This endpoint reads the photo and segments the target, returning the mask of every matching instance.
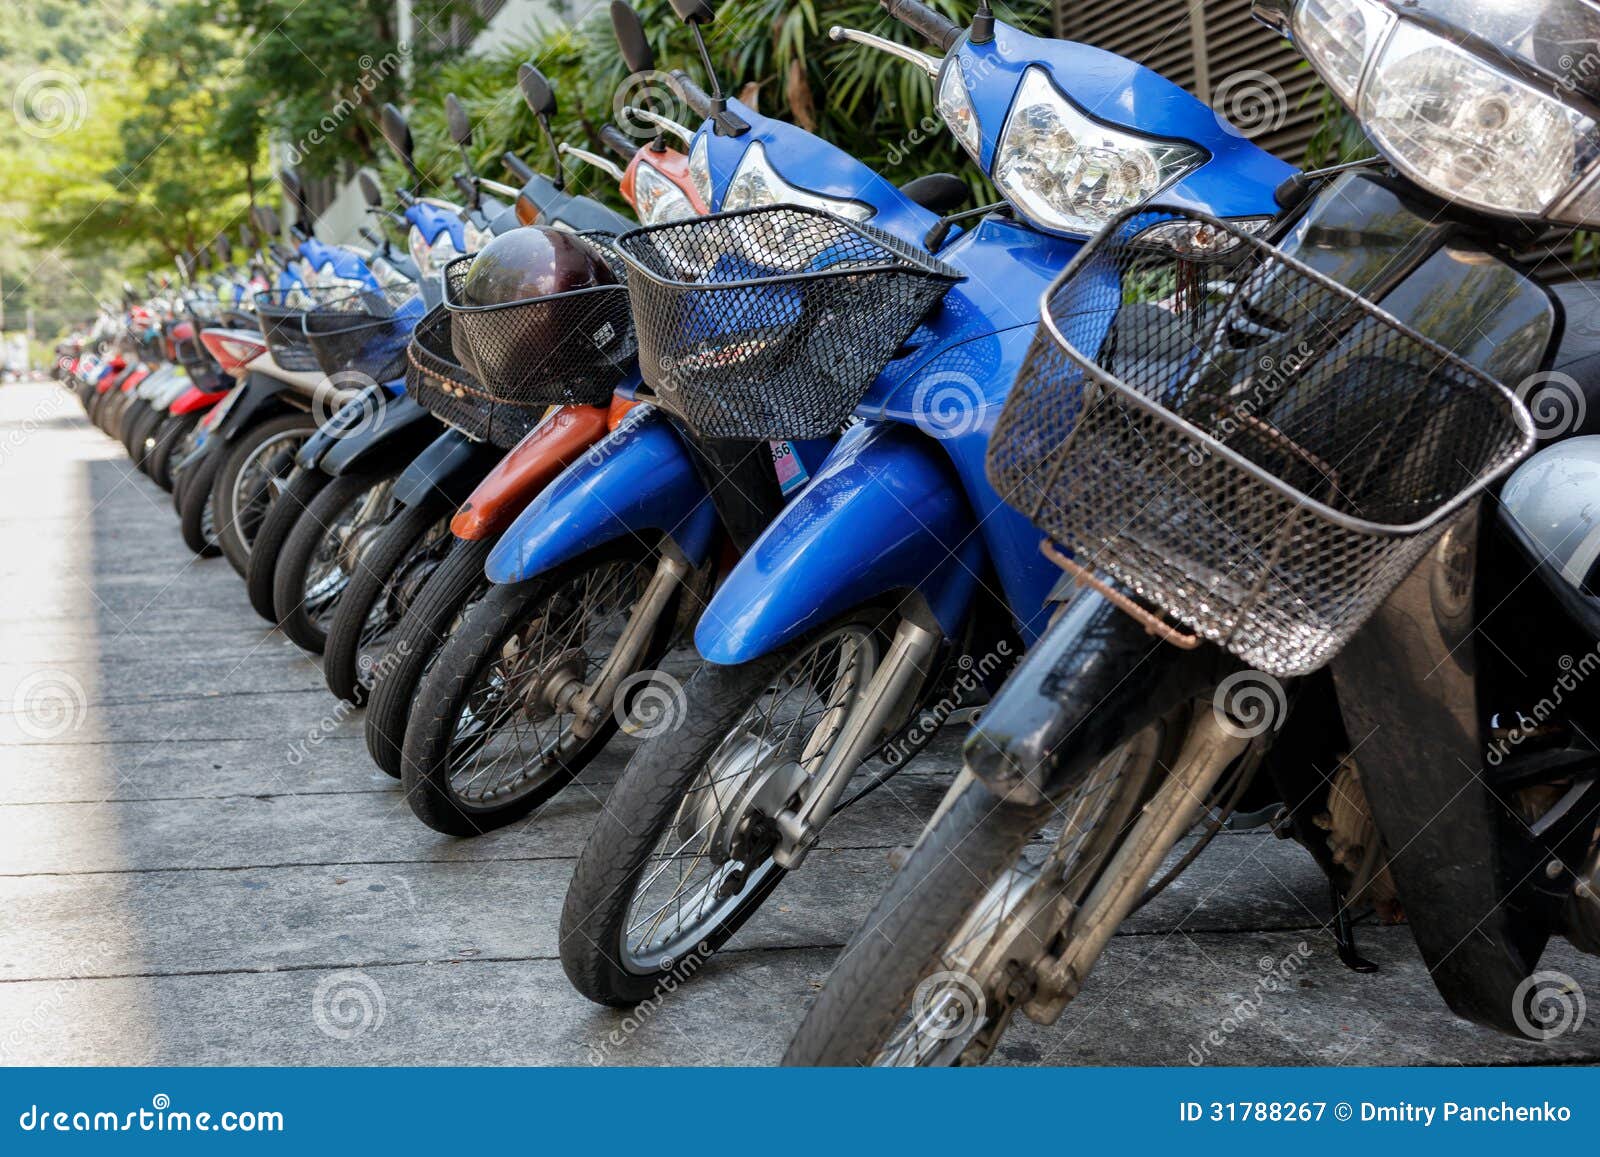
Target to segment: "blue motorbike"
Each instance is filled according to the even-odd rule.
[[[620,727],[641,734],[657,695],[652,671],[683,628],[693,623],[725,565],[750,545],[818,467],[837,438],[837,424],[786,436],[699,434],[664,406],[641,405],[540,492],[496,541],[484,568],[492,587],[454,629],[414,699],[400,762],[408,801],[425,824],[454,835],[476,835],[525,816],[571,781]],[[660,116],[650,122],[656,129],[694,142],[688,166],[701,204],[729,209],[791,204],[873,222],[878,234],[906,251],[941,222],[940,213],[968,196],[965,185],[951,177],[898,188],[854,158],[793,125],[776,121],[679,78],[687,103],[725,128],[723,135],[692,132]],[[635,71],[646,71],[648,57],[636,15],[619,2],[611,9],[625,53]],[[635,372],[616,392],[631,397],[643,383]],[[782,157],[793,182],[779,175],[768,159]]]
[[[788,331],[789,361],[805,358],[803,375],[772,364],[761,377],[740,375],[739,359],[764,366],[739,345],[696,330],[694,348],[665,333],[645,374],[663,401],[701,421],[781,433],[787,421],[853,410],[853,423],[797,496],[751,545],[704,607],[693,640],[704,662],[674,694],[677,725],[660,727],[634,754],[580,858],[564,909],[560,950],[567,975],[591,1000],[624,1006],[647,998],[689,958],[702,965],[811,851],[831,818],[881,785],[957,711],[980,701],[1045,626],[1059,570],[1037,552],[1038,533],[991,488],[983,470],[988,437],[1032,340],[1040,295],[1093,234],[1119,211],[1155,196],[1257,229],[1277,212],[1273,191],[1295,171],[1223,126],[1211,109],[1156,73],[1099,48],[1029,36],[996,20],[984,4],[964,31],[914,0],[884,0],[890,13],[947,52],[942,60],[867,33],[834,28],[830,35],[894,54],[936,82],[939,113],[1006,200],[919,231],[914,238],[959,278],[874,378],[851,372],[878,328],[850,324],[872,305],[855,293],[868,274],[844,245],[810,255],[806,275],[834,273],[827,262],[842,262],[836,304],[796,310],[803,279],[744,279],[737,311],[765,329],[752,347]],[[661,301],[713,288],[718,275],[666,257],[690,246],[661,229],[634,242],[655,276],[634,282],[635,311],[674,317]],[[715,116],[695,146],[712,172],[739,181],[733,135]],[[775,267],[802,255],[794,239],[816,224],[769,221],[744,244],[770,249]],[[781,182],[791,163],[801,151],[769,149],[753,179]],[[1180,226],[1154,244],[1203,250],[1219,238]],[[865,198],[870,181],[818,187],[832,197]],[[707,8],[674,2],[688,21],[709,20]],[[706,227],[728,228],[727,196]]]

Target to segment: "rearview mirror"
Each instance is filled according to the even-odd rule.
[[[454,93],[449,93],[445,99],[445,106],[448,128],[451,138],[458,146],[465,148],[470,146],[472,139],[472,126],[466,111]]]
[[[315,219],[307,200],[304,186],[298,171],[291,166],[280,171],[279,180],[285,196],[286,204],[294,206],[298,222],[308,230]]]
[[[610,8],[613,27],[621,55],[631,74],[654,71],[654,55],[636,10],[625,0],[612,0]]]
[[[281,231],[281,223],[275,210],[266,205],[257,205],[252,212],[252,220],[257,233],[270,240],[279,236]]]
[[[372,209],[380,208],[384,200],[381,188],[374,177],[367,170],[363,170],[358,173],[358,181],[365,203]]]
[[[670,0],[673,10],[684,23],[695,25],[711,24],[714,20],[714,10],[706,0]]]
[[[554,92],[544,74],[530,62],[525,62],[518,69],[518,83],[524,99],[530,109],[539,117],[548,117],[555,114],[557,105]]]
[[[241,224],[240,229],[240,241],[242,249],[247,253],[253,252],[257,247],[257,242],[255,234],[249,226],[245,224]]]
[[[386,142],[410,172],[415,173],[413,141],[410,129],[405,117],[393,103],[384,103],[381,113],[381,130]]]
[[[226,266],[232,263],[232,245],[225,234],[219,234],[213,243],[220,265]]]

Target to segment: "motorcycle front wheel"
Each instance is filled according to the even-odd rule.
[[[863,700],[898,620],[892,610],[864,607],[772,654],[734,668],[703,663],[683,686],[675,721],[641,743],[613,790],[579,859],[564,905],[560,938],[562,965],[575,988],[597,1003],[627,1007],[652,997],[691,958],[697,969],[750,918],[785,874],[771,856],[776,837],[749,804],[766,781],[797,768],[809,777],[819,769],[843,733],[845,720]],[[807,779],[782,791],[804,794]]]
[[[397,779],[402,775],[402,753],[407,723],[419,685],[468,609],[492,588],[483,570],[496,540],[455,541],[448,556],[429,579],[396,630],[390,645],[390,660],[374,684],[367,704],[364,731],[369,753],[380,768]]]
[[[412,811],[433,830],[472,837],[503,826],[528,814],[569,784],[604,746],[652,683],[652,671],[669,645],[678,594],[661,610],[636,664],[584,734],[560,691],[592,683],[610,658],[655,569],[656,553],[632,541],[601,547],[547,573],[513,584],[495,586],[468,610],[417,690],[403,745],[402,780]]]
[[[1026,806],[1005,802],[969,774],[959,776],[929,827],[838,961],[788,1048],[784,1064],[833,1066],[950,1066],[982,1063],[995,1048],[1015,1012],[1033,996],[1032,971],[1042,959],[1065,954],[1073,939],[1106,930],[1084,927],[1099,885],[1112,883],[1107,869],[1123,846],[1139,839],[1141,813],[1183,738],[1185,711],[1152,724],[1048,803]],[[1082,984],[1099,951],[1079,963],[1073,984]]]
[[[278,626],[295,643],[312,654],[323,654],[327,643],[327,633],[354,572],[355,561],[371,545],[391,507],[393,472],[377,474],[345,474],[323,486],[309,502],[284,541],[273,574],[273,607]]]
[[[207,452],[195,463],[183,471],[174,496],[180,516],[180,528],[185,544],[200,557],[213,557],[221,553],[212,499],[213,484],[221,468],[226,448],[208,443]]]
[[[446,502],[425,502],[399,510],[374,539],[370,549],[356,557],[354,572],[328,627],[323,666],[328,687],[338,697],[357,706],[364,704],[369,687],[382,671],[380,667],[390,641],[406,611],[445,556],[453,539],[449,532],[450,510]]]
[[[218,539],[224,554],[241,578],[247,578],[251,545],[275,498],[277,483],[291,471],[296,451],[317,428],[313,415],[295,412],[270,419],[241,434],[230,450],[215,479],[212,500]]]
[[[311,501],[333,480],[320,469],[312,468],[295,472],[269,509],[252,542],[246,577],[247,596],[254,610],[267,621],[276,623],[278,618],[274,601],[275,572],[286,542]]]

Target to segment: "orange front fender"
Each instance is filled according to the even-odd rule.
[[[535,427],[500,461],[471,494],[452,520],[451,529],[456,537],[468,540],[483,540],[500,534],[546,485],[608,432],[608,408],[597,406],[565,406]]]

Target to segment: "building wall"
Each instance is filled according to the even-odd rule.
[[[1157,71],[1205,101],[1260,146],[1290,162],[1300,164],[1319,115],[1315,76],[1290,44],[1251,17],[1251,0],[1143,0],[1133,5],[1124,0],[1054,0],[1057,35],[1113,51]]]

